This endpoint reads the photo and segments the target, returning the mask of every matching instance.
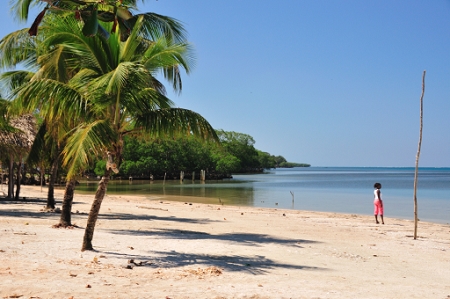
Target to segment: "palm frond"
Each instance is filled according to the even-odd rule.
[[[57,81],[63,82],[67,82],[72,72],[70,68],[67,64],[67,56],[64,50],[64,46],[61,45],[54,48],[51,52],[43,54],[39,57],[38,62],[42,67],[38,71],[35,77],[40,78],[51,78]]]
[[[190,110],[178,108],[170,108],[168,109],[162,109],[145,113],[136,117],[135,127],[144,130],[150,137],[160,137],[180,134],[187,135],[191,135],[203,140],[217,140],[217,136],[215,131],[206,119],[199,114]]]
[[[21,20],[27,20],[28,18],[30,6],[38,4],[41,1],[33,0],[19,0],[13,1],[15,0],[10,0],[11,10],[15,12],[16,13],[16,17]]]
[[[170,43],[176,43],[185,42],[187,39],[187,33],[183,26],[181,22],[173,18],[166,16],[161,15],[154,13],[144,13],[142,14],[137,14],[127,21],[127,25],[128,23],[131,29],[134,27],[139,18],[143,18],[143,25],[140,31],[146,38],[152,40],[156,40],[160,38],[165,38]]]
[[[0,132],[9,132],[14,131],[13,127],[10,125],[8,111],[8,107],[10,103],[10,102],[4,99],[0,99]]]
[[[140,46],[140,42],[141,38],[139,37],[139,33],[140,29],[143,24],[143,17],[139,17],[136,21],[130,34],[126,41],[123,44],[121,48],[121,53],[120,53],[122,61],[130,61],[134,59],[136,54],[136,49]]]
[[[181,65],[188,74],[192,67],[195,62],[195,58],[192,47],[189,43],[185,43],[173,45],[168,45],[164,39],[160,39],[152,42],[146,51],[142,56],[145,66],[150,69],[154,69],[158,67],[171,67],[177,65]]]
[[[31,72],[22,70],[15,71],[5,72],[0,75],[0,87],[3,92],[4,96],[9,99],[14,99],[14,90],[23,85],[31,80],[35,73]]]
[[[23,30],[18,30],[7,35],[0,41],[0,68],[11,68],[16,66],[17,64],[27,62],[36,62],[36,45],[35,40],[28,35],[27,29],[21,29]]]
[[[130,74],[136,66],[139,67],[139,66],[132,62],[123,62],[117,66],[117,68],[112,71],[105,76],[100,77],[105,80],[98,80],[98,84],[102,85],[106,82],[105,94],[117,94],[121,92],[127,83],[127,80],[130,76]]]
[[[33,143],[27,158],[27,163],[31,163],[31,164],[40,162],[41,157],[41,152],[46,148],[45,145],[45,136],[47,133],[47,127],[45,122],[39,126],[39,127]]]
[[[33,80],[21,87],[15,90],[15,99],[13,103],[19,106],[24,111],[28,111],[32,112],[37,109],[48,118],[57,118],[61,115],[65,115],[70,112],[73,118],[80,117],[84,112],[85,104],[83,96],[79,92],[68,85],[58,81],[49,79],[42,79],[40,80]]]
[[[161,69],[166,80],[170,82],[175,91],[182,91],[182,85],[180,68],[181,66],[188,75],[195,64],[195,58],[190,44],[180,44],[169,46],[166,43],[163,39],[155,42],[148,48],[144,55],[143,62],[146,68],[150,70]]]
[[[45,34],[45,38],[42,42],[43,46],[48,49],[52,49],[59,45],[64,45],[64,51],[72,57],[66,61],[67,65],[72,69],[80,69],[88,66],[100,73],[110,70],[109,50],[106,40],[100,37],[90,38],[81,34],[81,28],[78,22],[72,17],[67,16],[65,17],[58,18],[56,22],[52,21],[46,22]]]
[[[76,174],[78,170],[89,164],[90,157],[101,155],[117,138],[114,131],[111,128],[111,124],[106,120],[99,120],[88,123],[81,123],[70,132],[69,133],[70,137],[67,139],[67,143],[62,153],[63,155],[63,165],[68,167],[68,177],[72,177]]]
[[[140,115],[148,111],[152,111],[160,109],[172,108],[174,104],[170,99],[160,93],[156,90],[152,88],[145,88],[140,91],[126,91],[127,94],[123,96],[122,105],[123,114],[122,119],[133,119],[136,114]]]

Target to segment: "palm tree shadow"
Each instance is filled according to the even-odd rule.
[[[214,234],[198,231],[175,229],[156,229],[154,230],[110,230],[110,232],[120,234],[127,234],[141,236],[151,236],[156,238],[165,239],[190,240],[214,240],[226,242],[231,242],[243,244],[249,246],[261,246],[268,243],[275,243],[280,245],[291,246],[302,248],[301,244],[307,244],[320,243],[312,240],[281,238],[266,234],[242,233],[240,232],[236,233]]]
[[[49,219],[61,217],[59,213],[48,211],[44,211],[46,204],[46,199],[36,198],[22,197],[18,200],[6,198],[0,198],[0,217],[6,216],[7,217],[19,217],[17,218],[26,217],[38,219],[44,219],[49,218]],[[35,205],[36,209],[35,210],[31,210],[20,208],[20,205],[24,204],[31,205]]]
[[[145,215],[141,215],[121,213],[108,213],[110,214],[99,215],[99,218],[104,219],[120,220],[129,221],[144,220],[151,221],[149,220],[169,221],[185,223],[210,224],[208,223],[219,222],[221,221],[212,220],[207,218],[198,219],[200,218],[185,218],[173,216],[165,216]]]
[[[34,197],[22,197],[18,200],[5,198],[0,198],[0,217],[4,216],[11,217],[27,217],[37,219],[58,219],[62,216],[59,211],[51,211],[53,210],[46,211],[45,209],[47,201],[46,199]],[[28,209],[20,208],[20,205],[24,205],[24,204],[36,207],[34,209]],[[55,204],[61,205],[61,201],[55,198]],[[83,213],[76,213],[72,212],[73,216],[83,215]],[[80,202],[75,202],[72,204],[77,204]]]
[[[190,253],[182,253],[175,251],[166,252],[162,251],[150,251],[151,257],[139,255],[128,255],[110,252],[103,252],[109,255],[122,256],[120,257],[124,258],[142,261],[142,266],[156,268],[179,268],[189,266],[196,266],[203,265],[207,267],[217,267],[226,271],[239,272],[245,272],[256,275],[261,275],[265,274],[270,270],[277,268],[299,270],[318,270],[323,271],[328,269],[325,268],[283,263],[258,255],[252,256],[225,255],[194,254]]]

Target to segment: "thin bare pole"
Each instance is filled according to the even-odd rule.
[[[419,160],[421,148],[422,139],[423,117],[423,100],[425,89],[425,80],[426,70],[423,71],[422,84],[422,92],[420,100],[420,131],[419,138],[418,149],[416,157],[415,169],[414,186],[414,239],[417,239],[418,216],[417,194],[417,190],[418,170]]]
[[[292,197],[292,209],[294,209],[294,194],[291,190],[290,192]]]

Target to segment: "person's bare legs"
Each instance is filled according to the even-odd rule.
[[[380,224],[379,223],[377,215],[373,215],[375,216],[376,224]],[[381,215],[381,217],[382,217],[382,216]]]
[[[384,223],[383,215],[380,215],[381,221],[383,225]]]

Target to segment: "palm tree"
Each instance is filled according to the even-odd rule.
[[[122,159],[124,135],[133,134],[172,134],[179,132],[194,134],[204,138],[215,137],[215,131],[200,115],[188,110],[173,108],[170,100],[164,96],[164,87],[153,75],[161,70],[173,85],[181,88],[178,66],[182,66],[186,71],[190,71],[189,62],[189,45],[184,43],[180,44],[169,44],[165,38],[152,41],[141,38],[140,34],[142,18],[140,19],[125,42],[121,42],[119,35],[112,35],[107,41],[101,37],[97,37],[93,44],[98,51],[94,52],[91,47],[85,54],[85,58],[90,53],[96,53],[86,60],[91,62],[74,78],[73,83],[83,89],[89,102],[95,110],[93,121],[81,124],[69,139],[66,154],[66,164],[75,165],[76,161],[85,150],[87,144],[89,149],[97,146],[99,151],[106,152],[107,168],[103,177],[99,184],[89,216],[81,250],[92,250],[92,240],[95,226],[101,204],[105,194],[111,171],[116,172]]]
[[[29,80],[54,79],[65,83],[77,71],[76,67],[70,68],[65,64],[64,47],[60,45],[50,48],[40,47],[41,51],[37,53],[37,45],[42,44],[42,40],[52,34],[56,28],[51,24],[58,21],[58,17],[67,18],[67,10],[73,9],[77,12],[86,8],[86,4],[93,5],[82,1],[44,1],[16,1],[13,7],[20,18],[27,18],[29,5],[47,2],[47,7],[38,17],[40,23],[48,7],[53,12],[51,22],[43,23],[40,36],[31,40],[28,36],[29,30],[23,30],[12,33],[3,39],[1,44],[2,52],[2,66],[16,66],[19,62],[35,68],[39,66],[39,71],[31,77],[27,75]],[[100,9],[99,19],[114,23],[111,30],[120,29],[122,39],[126,38],[130,29],[139,17],[144,18],[143,27],[144,33],[151,38],[163,35],[168,41],[178,41],[185,40],[185,31],[179,22],[171,18],[152,13],[147,13],[133,16],[129,9],[136,6],[136,1],[124,1],[120,6],[115,8],[103,0],[104,4]],[[55,126],[62,119],[61,115],[65,110],[49,114],[54,118],[45,115],[48,111],[40,107],[44,119],[48,121],[42,125],[40,132],[44,132],[46,128],[52,128],[52,132],[46,131],[49,136],[36,139],[52,143],[51,148],[58,149],[62,140],[56,139],[61,136],[59,126]],[[74,177],[68,177],[64,196],[60,226],[71,226],[70,216],[75,182]],[[49,209],[54,209],[53,184],[59,162],[59,151],[53,151],[52,166],[52,174],[50,178],[47,205]],[[178,74],[172,73],[173,81],[177,84],[182,83]],[[32,110],[42,104],[34,102],[27,107]],[[20,71],[6,76],[20,77]],[[84,18],[83,32],[85,33],[86,21]],[[47,101],[47,97],[38,100]],[[33,146],[38,150],[43,148]],[[41,141],[38,145],[44,145]]]
[[[204,139],[216,138],[215,131],[205,119],[193,111],[173,107],[173,103],[166,97],[164,85],[155,77],[158,73],[163,75],[176,90],[181,90],[180,67],[188,73],[193,62],[189,43],[183,42],[175,42],[175,39],[167,39],[164,32],[152,31],[155,40],[148,39],[143,15],[135,23],[128,39],[122,41],[120,31],[116,28],[108,39],[100,35],[93,37],[85,37],[81,32],[81,28],[73,18],[61,18],[52,26],[52,33],[42,41],[49,48],[63,46],[67,57],[64,64],[68,70],[74,70],[75,75],[65,84],[52,80],[33,80],[18,90],[16,96],[20,101],[29,102],[45,98],[50,94],[57,99],[65,99],[52,106],[52,110],[67,111],[75,119],[80,119],[80,123],[70,131],[63,153],[63,164],[68,168],[68,176],[72,177],[87,163],[92,155],[103,155],[107,160],[107,168],[96,193],[87,224],[82,250],[91,250],[94,229],[101,203],[104,197],[111,172],[119,170],[122,154],[124,136],[129,135],[141,136],[145,134],[155,136],[181,133],[194,135]],[[112,30],[113,24],[102,24],[105,28]]]
[[[62,82],[67,81],[68,74],[64,71],[63,65],[59,64],[59,70],[50,66],[63,60],[63,56],[60,51],[53,51],[60,56],[53,55],[53,59],[46,58],[50,51],[40,46],[42,43],[42,36],[38,38],[31,38],[28,34],[26,29],[22,29],[9,34],[2,39],[0,43],[0,66],[3,68],[13,68],[20,64],[37,72],[22,70],[13,71],[2,73],[1,80],[5,87],[10,90],[14,90],[32,80],[40,80],[43,78],[52,78]],[[34,112],[37,108],[40,113],[43,120],[38,131],[27,162],[32,163],[36,163],[40,161],[44,158],[49,160],[51,165],[51,172],[48,190],[46,209],[55,209],[54,187],[60,159],[62,137],[63,121],[67,122],[71,118],[62,118],[66,113],[63,111],[57,114],[50,114],[46,115],[47,110],[42,103],[34,102],[33,105],[26,105],[22,102],[17,100],[12,103],[10,110],[17,115]],[[54,100],[45,98],[48,108]],[[14,93],[11,93],[10,97],[14,98]],[[45,152],[45,156],[41,154]]]
[[[26,163],[37,165],[48,164],[50,167],[50,174],[48,188],[46,210],[54,210],[56,202],[55,203],[54,191],[60,163],[61,143],[64,140],[58,140],[56,135],[60,130],[61,123],[56,121],[51,121],[45,118],[44,118],[40,126]],[[45,169],[43,169],[44,173],[45,175]]]

